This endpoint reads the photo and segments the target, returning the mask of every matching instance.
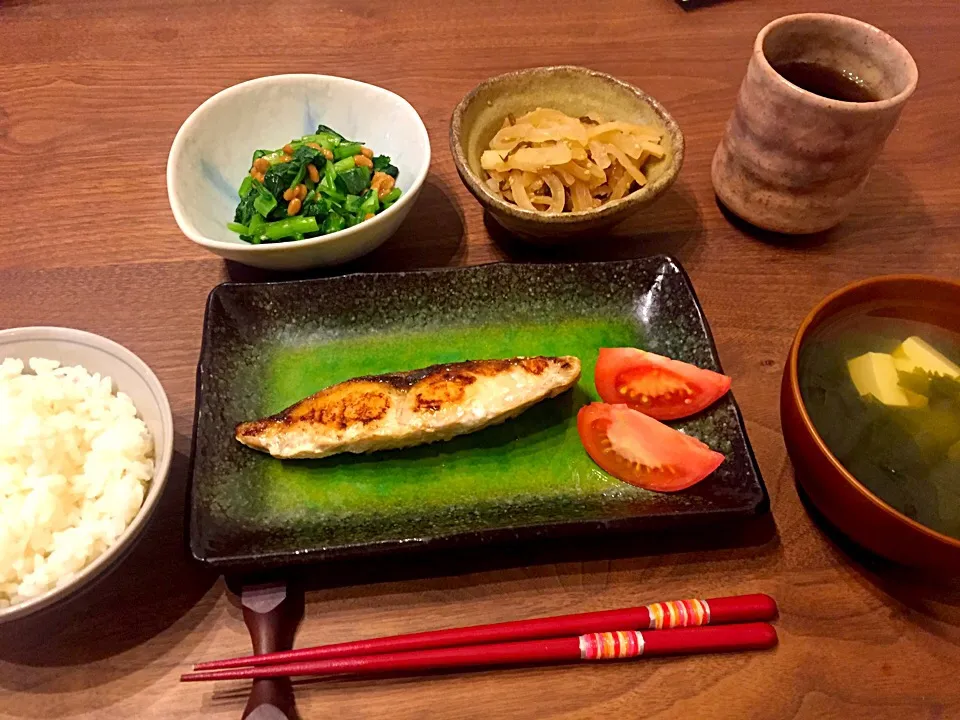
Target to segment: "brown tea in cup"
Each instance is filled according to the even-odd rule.
[[[767,25],[758,35],[734,111],[712,162],[712,179],[718,199],[736,215],[761,228],[786,233],[811,233],[828,229],[843,220],[853,208],[875,160],[917,83],[917,68],[908,51],[891,36],[864,22],[837,15],[811,13],[783,17]]]
[[[881,93],[868,85],[865,81],[854,73],[815,62],[799,61],[790,61],[773,66],[774,70],[786,80],[807,91],[825,98],[848,102],[875,102],[882,99]]]

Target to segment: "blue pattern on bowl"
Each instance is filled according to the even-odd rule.
[[[201,165],[204,178],[225,198],[232,202],[238,198],[237,191],[223,175],[219,169],[215,167],[207,160],[202,160]]]

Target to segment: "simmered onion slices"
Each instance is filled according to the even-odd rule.
[[[637,125],[621,121],[605,122],[591,115],[576,119],[554,109],[539,108],[516,119],[509,115],[481,157],[481,166],[487,175],[486,184],[497,196],[526,210],[549,213],[589,210],[610,201],[622,198],[647,182],[642,168],[650,158],[663,159],[665,150],[661,143],[663,132],[655,127]]]

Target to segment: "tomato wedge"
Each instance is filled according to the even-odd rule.
[[[603,401],[613,404],[624,404],[656,419],[665,420],[684,418],[707,408],[728,391],[731,384],[730,377],[683,362],[633,348],[602,348],[594,371],[596,388]]]
[[[578,429],[581,440],[588,454],[602,469],[621,480],[639,487],[662,492],[679,491],[698,483],[711,474],[724,461],[724,455],[711,449],[700,441],[624,405],[594,403],[581,408],[578,414]]]

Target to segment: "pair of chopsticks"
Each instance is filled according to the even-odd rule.
[[[776,630],[767,622],[777,615],[776,603],[769,595],[755,594],[701,600],[697,599],[664,602],[638,607],[416,633],[207,662],[195,665],[195,671],[181,676],[183,682],[319,675],[422,671],[454,668],[628,658],[636,657],[768,649],[777,643]]]

